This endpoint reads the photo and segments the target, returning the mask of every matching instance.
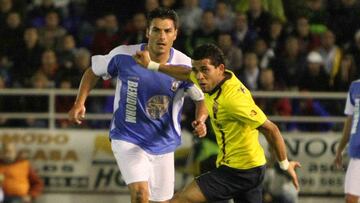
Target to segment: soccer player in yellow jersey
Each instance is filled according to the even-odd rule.
[[[170,202],[190,203],[234,199],[235,202],[259,203],[262,202],[262,183],[264,176],[266,161],[264,151],[259,142],[258,137],[259,131],[265,136],[270,146],[274,148],[281,168],[286,171],[290,176],[296,189],[300,189],[295,169],[300,166],[300,163],[295,161],[288,161],[286,151],[286,147],[281,134],[277,126],[269,120],[259,107],[255,103],[249,91],[238,79],[232,72],[226,69],[224,63],[225,59],[221,50],[213,44],[206,44],[197,48],[194,52],[192,64],[192,70],[179,66],[160,64],[151,61],[146,51],[138,52],[133,56],[136,62],[149,69],[162,72],[180,80],[190,80],[199,85],[202,90],[205,94],[205,103],[207,108],[220,150],[217,159],[217,168],[209,172],[199,176],[182,191],[176,194]],[[194,126],[196,130],[196,122]]]

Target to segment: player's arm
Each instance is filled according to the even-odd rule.
[[[94,87],[98,81],[99,77],[95,75],[91,68],[88,68],[83,75],[80,84],[76,100],[73,106],[69,112],[68,115],[70,121],[74,123],[81,124],[82,120],[84,119],[85,113],[85,102],[90,92]]]
[[[192,123],[192,127],[194,128],[193,132],[196,136],[201,137],[207,136],[206,135],[207,131],[205,122],[208,116],[208,112],[205,105],[204,98],[204,94],[196,85],[192,84],[186,91],[187,93],[194,102],[196,107],[195,114],[195,119]]]
[[[346,118],[344,125],[342,135],[342,137],[338,146],[337,149],[335,158],[334,163],[338,169],[341,169],[342,167],[342,153],[346,146],[348,142],[350,137],[351,125],[353,117],[354,116],[350,115]]]
[[[196,108],[196,112],[195,119],[192,123],[192,126],[194,129],[193,133],[200,138],[206,136],[207,132],[207,130],[205,122],[208,116],[208,112],[205,105],[204,100],[200,100],[195,102]]]
[[[141,66],[150,70],[157,71],[164,73],[176,79],[184,81],[190,81],[190,75],[191,71],[192,70],[187,67],[179,65],[160,64],[150,60],[149,52],[145,50],[146,51],[137,51],[135,55],[133,55],[134,60]]]
[[[258,129],[265,137],[270,146],[274,149],[278,159],[280,166],[280,168],[288,172],[288,174],[292,177],[292,181],[296,189],[299,190],[299,185],[297,175],[295,169],[299,167],[300,167],[300,163],[296,161],[291,161],[289,162],[287,158],[286,147],[284,140],[277,125],[270,121],[271,120],[266,120]]]

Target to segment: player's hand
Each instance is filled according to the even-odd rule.
[[[199,137],[200,138],[204,137],[205,136],[206,136],[207,131],[205,123],[202,121],[196,120],[192,122],[192,127],[194,128],[193,133],[195,135]]]
[[[146,50],[142,51],[137,51],[136,54],[133,55],[133,58],[137,63],[145,68],[147,68],[149,63],[150,63],[151,59],[150,58],[149,52]]]
[[[298,192],[300,189],[297,175],[295,170],[296,168],[300,168],[301,166],[300,162],[294,161],[290,161],[289,164],[289,166],[287,170],[287,173],[291,176],[293,184],[295,187]]]
[[[343,162],[342,159],[342,154],[336,153],[336,155],[334,161],[334,165],[335,165],[337,169],[343,169],[342,162]]]
[[[77,124],[81,124],[82,122],[85,118],[85,114],[86,110],[84,105],[74,104],[70,111],[68,113],[68,119],[73,123]]]
[[[30,195],[25,195],[27,196],[22,197],[22,202],[25,203],[31,203],[32,201],[32,199]]]

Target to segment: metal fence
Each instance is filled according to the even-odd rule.
[[[25,119],[30,117],[36,119],[47,119],[49,124],[48,129],[56,129],[56,119],[67,119],[67,113],[62,113],[56,112],[56,98],[63,96],[74,96],[77,94],[77,90],[73,89],[72,90],[56,89],[0,89],[0,98],[6,99],[6,97],[15,96],[27,97],[42,96],[46,96],[48,100],[48,112],[31,112],[31,108],[26,112],[8,112],[0,111],[0,118],[13,119]],[[329,92],[309,92],[287,91],[273,91],[271,92],[259,91],[252,92],[254,98],[288,98],[292,100],[295,99],[318,99],[331,101],[335,104],[339,102],[344,102],[346,99],[346,93],[342,92],[341,93]],[[268,115],[269,119],[275,122],[279,122],[286,123],[290,122],[305,123],[322,123],[326,122],[337,123],[343,123],[345,117],[340,115],[332,115],[324,117],[318,116],[290,116]],[[113,114],[109,113],[87,113],[86,118],[89,120],[110,120]],[[102,97],[114,95],[115,90],[93,89],[89,97],[99,96]]]

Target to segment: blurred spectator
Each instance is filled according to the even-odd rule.
[[[322,34],[321,42],[321,46],[319,50],[319,52],[321,55],[324,61],[324,67],[326,72],[329,76],[329,85],[333,86],[334,80],[334,79],[339,70],[342,55],[342,51],[335,43],[335,37],[332,31],[328,30]]]
[[[264,37],[269,47],[270,48],[277,54],[282,51],[284,40],[285,35],[283,30],[283,26],[282,22],[278,19],[273,19],[271,22],[270,27],[268,31]]]
[[[229,33],[221,33],[218,37],[218,45],[219,47],[223,52],[225,56],[226,60],[225,61],[225,66],[230,70],[237,72],[240,70],[242,63],[242,50],[235,46]]]
[[[14,61],[14,58],[17,53],[18,49],[21,45],[21,43],[23,36],[24,30],[22,20],[20,14],[16,12],[9,12],[7,16],[6,17],[6,25],[0,31],[0,42],[2,50],[0,48],[0,52],[4,53],[8,56],[11,61]]]
[[[259,107],[266,113],[270,115],[274,115],[289,116],[292,114],[292,109],[290,101],[288,98],[283,98],[279,99],[273,98],[258,98],[260,99],[256,99],[256,102]],[[284,87],[275,80],[273,69],[269,68],[267,69],[262,69],[260,73],[258,90],[261,91],[279,91],[284,90]],[[278,127],[282,127],[281,125]]]
[[[159,0],[145,0],[145,12],[148,13],[159,7],[160,7],[160,5]]]
[[[300,52],[303,54],[307,54],[309,51],[314,49],[320,46],[320,39],[318,36],[314,36],[310,31],[310,26],[308,18],[304,16],[299,16],[296,20],[296,21],[295,29],[293,34],[294,35],[298,38],[300,47]]]
[[[355,33],[354,37],[354,41],[348,49],[347,52],[353,55],[353,57],[355,62],[356,72],[355,74],[359,79],[360,75],[360,30],[359,30]]]
[[[70,69],[71,68],[74,66],[74,61],[76,49],[76,42],[73,35],[69,34],[67,34],[61,39],[61,43],[60,50],[57,55],[59,60],[59,65],[62,67]]]
[[[51,12],[55,12],[59,15],[61,15],[62,14],[60,10],[61,9],[56,8],[53,0],[41,0],[41,3],[37,5],[33,3],[34,7],[30,8],[30,10],[28,13],[28,15],[31,25],[38,28],[41,27],[43,27],[45,24],[45,19],[47,14]]]
[[[255,52],[258,58],[259,63],[259,67],[262,69],[268,68],[270,63],[274,59],[275,55],[273,48],[269,47],[267,42],[262,38],[258,38],[255,42],[254,48],[254,52]]]
[[[86,49],[80,48],[82,49],[78,49],[75,55],[75,65],[72,72],[70,76],[71,80],[71,86],[74,87],[78,87],[81,80],[83,74],[85,70],[89,67],[90,67],[90,59],[91,55],[89,51]]]
[[[252,52],[246,52],[244,56],[244,62],[243,67],[242,67],[238,76],[240,80],[249,90],[257,90],[258,88],[258,84],[260,73],[260,69],[258,65],[258,59],[256,53]]]
[[[232,30],[234,22],[234,14],[229,4],[228,4],[223,0],[218,0],[216,3],[215,16],[215,20],[216,26],[218,30],[224,32],[228,32]]]
[[[0,28],[4,28],[6,24],[6,19],[8,15],[13,9],[13,4],[12,0],[0,0]]]
[[[56,53],[52,50],[48,49],[49,50],[46,50],[42,53],[41,64],[37,72],[40,72],[45,75],[49,83],[48,87],[55,87],[56,81],[58,77],[57,72],[59,68],[59,63],[58,65]]]
[[[336,40],[340,45],[344,45],[349,43],[357,29],[359,29],[360,27],[360,7],[357,0],[342,0],[338,1],[340,5],[334,8],[330,7],[329,6],[330,12],[330,16],[329,14],[330,19],[329,21],[331,29],[333,30],[336,36]]]
[[[178,10],[177,11],[179,18],[180,28],[185,35],[190,36],[193,32],[195,30],[199,28],[201,22],[202,10],[198,5],[198,0],[182,0],[183,4],[183,6]]]
[[[314,51],[313,51],[308,54],[307,59],[307,65],[303,73],[301,74],[299,82],[299,89],[302,91],[328,91],[329,89],[329,77],[325,70],[323,65],[324,61],[322,57],[318,52]]]
[[[214,12],[210,11],[211,10],[207,10],[202,13],[201,22],[200,28],[194,31],[192,37],[191,35],[190,47],[187,47],[187,52],[190,56],[192,53],[193,49],[205,43],[212,43],[216,44],[218,35],[219,35],[219,31],[216,27],[215,21],[215,17]]]
[[[259,34],[263,36],[269,29],[269,25],[271,24],[272,17],[270,13],[264,10],[263,7],[261,0],[250,0],[249,3],[249,8],[247,12],[247,17],[249,26],[253,29]]]
[[[257,37],[257,34],[255,30],[253,30],[248,26],[247,15],[243,13],[236,13],[235,19],[234,20],[234,24],[232,34],[233,40],[235,45],[242,49],[242,51],[248,51],[253,45]]]
[[[332,90],[337,91],[341,91],[346,92],[350,86],[351,82],[359,78],[357,74],[356,73],[357,68],[353,57],[351,54],[347,54],[342,58],[340,68],[334,79],[334,84]]]
[[[72,107],[75,96],[60,95],[56,97],[56,106],[55,104],[56,110],[55,108],[56,113],[64,113],[68,112],[71,107]],[[62,90],[68,90],[72,88],[72,82],[70,78],[62,78],[61,80],[58,88]],[[66,128],[70,126],[70,121],[67,119],[58,119],[60,120],[56,120],[56,123],[57,127],[62,128]]]
[[[60,24],[60,18],[58,13],[54,11],[51,11],[46,14],[45,21],[45,25],[39,29],[39,38],[40,44],[44,47],[48,49],[52,49],[59,50],[61,40],[65,35],[67,32]]]
[[[323,60],[321,56],[318,52],[314,51],[308,54],[307,59],[307,66],[304,72],[300,77],[299,86],[300,91],[329,91],[329,76],[327,75],[323,66]],[[307,99],[305,100],[300,100],[298,104],[296,104],[295,111],[297,115],[310,116],[319,116],[326,117],[330,115],[326,108],[326,102],[321,102],[318,100]],[[326,131],[330,130],[333,124],[331,123],[302,123],[297,125],[299,129],[305,131]]]
[[[179,7],[178,2],[179,1],[173,0],[161,0],[161,6],[169,9],[175,10]]]
[[[327,11],[326,12],[325,1],[323,0],[307,0],[306,2],[306,6],[305,11],[307,16],[309,20],[310,28],[311,32],[315,34],[321,34],[327,30],[328,19],[329,17]]]
[[[35,27],[30,27],[25,30],[22,42],[20,49],[17,49],[17,53],[14,62],[14,67],[15,67],[12,71],[13,78],[13,82],[14,86],[19,87],[30,87],[30,79],[36,70],[40,67],[41,61],[41,56],[44,50],[43,47],[40,46],[38,38],[38,32]]]
[[[34,96],[25,96],[22,98],[23,102],[24,111],[27,112],[31,112],[44,113],[48,112],[49,106],[48,98],[45,94],[45,96],[41,95],[38,95]],[[32,76],[31,81],[31,88],[38,89],[46,89],[52,87],[50,82],[47,77],[43,72],[37,72]],[[48,127],[48,120],[46,119],[36,119],[30,116],[26,118],[25,123],[26,127],[37,128],[44,128]]]
[[[4,179],[4,175],[2,174],[0,174],[0,202],[2,203],[4,200],[4,192],[2,188],[3,183]],[[1,119],[0,121],[1,123]]]
[[[131,22],[124,34],[125,38],[123,42],[123,44],[131,44],[146,43],[147,41],[146,35],[147,23],[146,15],[142,12],[139,12],[134,14],[131,20]]]
[[[217,0],[199,0],[199,4],[201,9],[204,10],[211,10],[215,9],[216,3]]]
[[[271,15],[271,16],[275,17],[279,19],[283,22],[285,22],[287,17],[286,17],[284,12],[285,12],[283,5],[283,0],[261,0],[262,6],[264,10],[268,11]],[[242,1],[236,0],[226,0],[228,1],[232,4],[236,12],[245,12],[247,9],[248,11],[249,5],[251,0],[240,0]]]
[[[105,54],[111,51],[112,49],[120,44],[122,40],[121,35],[121,30],[118,23],[117,17],[113,14],[106,14],[102,19],[98,20],[98,28],[96,32],[95,33],[92,45],[92,50],[93,54]]]
[[[18,153],[15,144],[7,142],[8,143],[2,143],[1,154],[0,173],[4,175],[4,180],[2,185],[4,192],[5,197],[4,199],[4,203],[29,203],[34,202],[36,198],[40,196],[43,190],[43,183],[35,171],[32,167],[29,161],[18,156]]]
[[[9,87],[12,81],[10,80],[12,80],[11,76],[11,72],[13,65],[11,61],[9,61],[7,56],[3,55],[0,54],[0,76],[4,85]]]
[[[275,68],[274,69],[277,81],[282,83],[288,88],[292,90],[297,90],[298,88],[299,77],[303,72],[305,68],[306,62],[306,55],[302,54],[300,50],[300,44],[297,37],[291,36],[286,39],[284,49],[281,55],[276,56],[271,66]]]

